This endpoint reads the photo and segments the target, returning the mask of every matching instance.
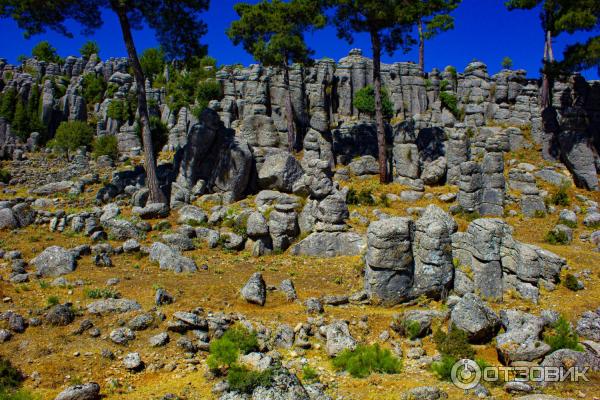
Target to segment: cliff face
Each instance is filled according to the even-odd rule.
[[[544,158],[563,161],[573,174],[576,185],[590,189],[597,189],[598,150],[600,146],[600,84],[575,76],[566,82],[555,82],[553,94],[553,107],[543,115],[538,105],[539,81],[526,79],[526,72],[504,70],[490,77],[485,64],[472,61],[461,74],[449,66],[443,71],[433,70],[424,77],[413,63],[382,64],[382,78],[393,106],[394,117],[389,128],[388,143],[396,180],[420,188],[423,184],[456,183],[461,163],[485,152],[486,140],[491,136],[503,136],[513,151],[521,147],[525,136],[541,147]],[[350,164],[358,156],[377,156],[374,124],[370,119],[360,114],[352,102],[356,92],[372,82],[372,61],[355,49],[337,63],[329,59],[318,60],[310,67],[293,66],[290,79],[295,121],[304,143],[304,167],[308,160],[318,158],[331,164]],[[86,119],[97,120],[97,133],[118,135],[120,152],[130,155],[139,154],[141,145],[135,131],[135,123],[116,120],[110,117],[109,109],[112,102],[126,99],[134,92],[136,83],[128,72],[128,59],[110,59],[103,62],[93,56],[89,61],[68,56],[63,65],[47,64],[31,58],[18,68],[0,61],[3,91],[15,88],[18,95],[27,99],[32,85],[39,85],[41,96],[41,120],[52,130],[63,120]],[[232,129],[235,136],[249,147],[258,170],[267,156],[285,149],[287,128],[285,120],[283,74],[277,69],[253,65],[246,68],[225,67],[217,71],[216,78],[221,83],[224,97],[220,100],[211,102],[209,107],[219,114],[225,129]],[[168,95],[165,88],[155,89],[145,82],[152,114],[158,116],[169,127],[169,139],[164,149],[175,151],[185,147],[198,122],[188,107],[170,111],[166,100]],[[110,87],[100,103],[88,105],[82,95],[85,74],[94,74],[105,80]],[[10,137],[10,126],[4,126],[4,143],[11,148],[18,147]]]

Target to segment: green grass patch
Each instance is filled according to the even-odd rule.
[[[371,373],[396,374],[400,372],[402,367],[402,361],[396,357],[387,349],[381,349],[378,344],[373,345],[359,345],[354,351],[346,349],[332,360],[333,365],[336,370],[349,372],[352,377],[359,378],[364,378],[370,375]]]

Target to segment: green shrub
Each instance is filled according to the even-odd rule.
[[[564,231],[560,230],[552,230],[548,232],[547,232],[544,240],[548,243],[554,245],[565,245],[569,243],[569,239],[567,234]]]
[[[57,305],[61,302],[60,301],[59,297],[55,295],[52,295],[47,298],[47,305],[50,307]]]
[[[107,87],[106,83],[101,75],[97,75],[93,73],[89,73],[84,75],[82,83],[83,89],[83,95],[88,105],[99,103],[102,101],[104,93]]]
[[[564,286],[573,291],[577,291],[581,290],[578,279],[572,274],[568,273],[565,278],[564,283],[563,281]]]
[[[350,373],[353,377],[360,378],[366,377],[372,373],[396,374],[400,372],[402,365],[401,360],[396,357],[387,349],[381,349],[378,344],[373,345],[359,345],[354,351],[347,349],[342,352],[332,360],[334,368],[338,370],[344,370]]]
[[[505,69],[512,69],[513,65],[513,60],[509,57],[507,56],[503,58],[502,63],[502,68]]]
[[[24,379],[23,375],[18,369],[14,367],[10,361],[2,356],[0,356],[0,390],[15,389],[19,387]]]
[[[370,116],[375,116],[375,93],[373,85],[369,85],[357,91],[354,97],[354,105],[360,113],[366,114]],[[386,89],[382,87],[381,91],[382,101],[382,113],[384,118],[389,119],[393,117],[394,113],[393,106]]]
[[[258,387],[271,387],[273,380],[273,370],[269,368],[263,371],[253,371],[241,366],[234,366],[228,371],[227,380],[230,390],[242,393],[250,394]]]
[[[92,146],[92,155],[95,159],[101,156],[108,156],[114,160],[118,158],[119,151],[118,150],[118,141],[116,136],[112,135],[102,135],[94,139]]]
[[[553,326],[551,332],[545,332],[543,336],[544,340],[551,348],[551,352],[562,349],[569,349],[579,351],[583,350],[578,340],[578,336],[573,329],[570,323],[561,315]]]
[[[92,142],[94,132],[92,128],[83,121],[70,121],[66,122],[62,122],[57,129],[55,137],[51,142],[52,147],[60,151],[68,153],[69,151],[73,151],[82,146],[88,147]]]
[[[56,49],[47,41],[42,41],[37,43],[32,50],[32,56],[37,57],[38,60],[43,61],[50,63],[59,63],[61,60],[57,53]]]
[[[97,288],[91,289],[85,288],[84,293],[85,297],[92,299],[116,299],[120,297],[120,294],[116,291],[112,289],[108,288]]]
[[[458,108],[458,100],[455,95],[449,92],[445,91],[440,91],[440,99],[443,107],[449,110],[453,114],[456,119],[461,119],[461,112]]]
[[[148,48],[141,54],[140,58],[140,62],[145,77],[153,81],[156,75],[163,73],[165,65],[165,54],[162,48],[158,47],[159,48]]]
[[[475,351],[468,341],[468,337],[466,333],[458,328],[453,324],[449,325],[448,333],[443,332],[439,327],[433,335],[433,339],[439,352],[443,355],[451,356],[457,359],[471,359],[475,356]]]
[[[0,182],[1,182],[6,184],[10,182],[11,176],[10,172],[6,169],[4,168],[0,168]]]
[[[568,206],[570,205],[570,201],[567,190],[568,190],[570,185],[567,183],[563,183],[565,184],[562,184],[557,192],[553,194],[550,200],[550,203],[554,205],[564,206]]]
[[[404,320],[401,325],[404,335],[408,337],[409,339],[413,340],[417,338],[418,337],[421,330],[421,326],[419,322],[412,320]]]
[[[354,205],[363,205],[372,206],[376,204],[374,197],[373,199],[373,194],[371,189],[363,189],[359,192],[353,189],[349,189],[346,200],[347,204]]]
[[[217,81],[213,79],[210,79],[205,81],[198,84],[196,97],[198,104],[197,108],[200,112],[207,108],[211,100],[219,100],[219,101],[223,98],[223,94],[221,84]]]
[[[98,43],[94,41],[89,41],[89,40],[84,43],[80,49],[80,52],[81,56],[85,59],[90,59],[92,55],[97,54],[95,55],[99,56],[100,50]]]
[[[217,371],[223,368],[228,368],[236,364],[239,354],[247,354],[258,349],[258,341],[255,333],[248,331],[244,326],[234,326],[226,331],[222,337],[216,340],[211,341],[210,348],[210,354],[207,360],[207,364],[212,371]]]
[[[24,389],[20,389],[15,391],[3,390],[0,389],[0,400],[39,400],[42,398]]]
[[[436,361],[431,364],[431,370],[440,380],[451,381],[451,372],[453,367],[459,359],[449,355],[442,355],[441,359],[440,361]]]
[[[535,210],[533,217],[536,218],[545,218],[546,214],[543,210]]]
[[[107,110],[107,116],[112,119],[123,122],[124,121],[128,121],[130,118],[130,108],[126,101],[122,100],[114,99],[109,103]]]
[[[307,384],[315,383],[319,381],[319,375],[317,371],[309,365],[307,364],[303,366],[302,371],[302,379],[304,384],[309,383]]]

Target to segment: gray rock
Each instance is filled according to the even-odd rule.
[[[593,228],[600,226],[600,213],[596,212],[588,212],[588,213],[585,218],[584,217],[583,223],[586,227]]]
[[[51,308],[47,313],[45,317],[45,321],[49,324],[55,326],[65,326],[69,324],[75,320],[75,315],[70,304],[66,304],[64,305],[56,305]]]
[[[266,303],[266,285],[263,278],[261,274],[257,272],[253,274],[241,290],[241,295],[243,299],[250,303],[255,304],[262,306]]]
[[[283,324],[278,326],[274,334],[273,339],[273,345],[277,348],[282,348],[289,349],[293,347],[295,335],[294,331],[292,327],[286,324]]]
[[[9,208],[0,209],[0,230],[8,229],[6,230],[14,229],[18,227],[18,221],[15,216],[13,211]]]
[[[322,304],[320,300],[316,298],[309,298],[304,302],[306,309],[307,313],[312,314],[320,314],[324,312],[324,309]]]
[[[36,267],[37,274],[42,277],[55,277],[73,272],[76,267],[76,260],[74,254],[70,251],[58,246],[52,246],[47,248],[40,254],[30,261],[30,264]]]
[[[164,346],[168,343],[170,339],[168,333],[164,332],[162,332],[149,338],[149,342],[150,346],[155,347],[160,347]]]
[[[600,342],[600,307],[594,311],[588,311],[584,312],[580,318],[577,323],[576,331],[579,335],[591,340],[598,342]]]
[[[130,353],[126,355],[123,359],[123,367],[129,370],[136,371],[143,369],[144,365],[144,364],[139,353],[135,352],[136,353]]]
[[[137,240],[133,239],[129,239],[124,242],[122,246],[125,253],[132,253],[137,252],[140,250],[141,246],[139,242]]]
[[[131,330],[136,331],[141,331],[147,329],[151,326],[154,321],[153,315],[149,313],[145,313],[137,316],[130,320],[127,325]]]
[[[187,251],[194,250],[195,246],[191,238],[185,235],[178,233],[171,233],[167,234],[163,234],[161,237],[161,240],[171,247],[179,251]]]
[[[403,400],[439,400],[448,398],[448,394],[437,387],[433,386],[419,386],[411,389],[404,393],[401,398]]]
[[[361,254],[366,248],[366,242],[364,237],[354,232],[314,232],[291,248],[291,254],[298,256],[329,257],[348,256],[353,256]]]
[[[100,386],[94,382],[84,384],[71,386],[67,388],[57,395],[56,400],[100,400]]]
[[[167,204],[159,203],[149,203],[142,207],[132,207],[132,213],[138,216],[143,219],[151,219],[166,218],[169,214],[169,207]]]
[[[174,299],[173,298],[166,290],[160,288],[156,290],[155,297],[155,304],[158,306],[165,305],[173,303]]]
[[[357,176],[371,175],[375,175],[379,174],[379,166],[378,162],[376,158],[370,155],[366,155],[355,159],[347,166],[353,174]]]
[[[320,332],[326,339],[325,347],[327,352],[330,357],[334,357],[344,350],[353,350],[356,348],[357,344],[356,340],[351,336],[347,323],[343,321],[335,321],[330,324],[321,327]]]
[[[141,309],[141,307],[136,301],[128,299],[105,299],[99,300],[89,304],[87,307],[88,312],[92,314],[126,313],[132,311],[137,311]]]
[[[270,189],[288,193],[292,193],[295,182],[300,179],[304,172],[296,159],[290,154],[286,152],[278,152],[270,155],[266,157],[264,162],[258,173],[258,184],[261,189]]]
[[[266,236],[269,234],[269,230],[268,223],[262,213],[258,212],[252,212],[248,217],[246,227],[246,232],[250,238],[258,238]]]
[[[178,219],[179,224],[199,225],[203,224],[207,222],[208,218],[205,212],[201,209],[197,207],[189,205],[185,205],[178,212],[179,216]]]
[[[287,280],[283,280],[280,284],[279,289],[285,295],[287,300],[291,302],[291,301],[295,301],[298,297],[293,283],[291,279],[285,279]]]
[[[177,273],[190,272],[197,272],[198,270],[196,263],[191,259],[181,255],[181,254],[171,247],[159,242],[154,242],[150,249],[149,255],[150,261],[158,262],[161,270],[169,270]]]
[[[501,310],[500,315],[505,332],[497,336],[496,341],[496,346],[500,360],[507,365],[516,361],[533,361],[541,358],[551,350],[549,345],[540,340],[540,335],[544,328],[545,322],[543,318],[515,310]]]
[[[570,210],[565,209],[561,211],[559,215],[559,221],[560,223],[564,223],[576,226],[577,224],[577,216],[575,212]]]
[[[500,327],[500,320],[493,310],[482,300],[474,294],[466,293],[463,297],[452,310],[451,315],[451,321],[456,327],[466,332],[470,341],[477,343],[487,342],[496,335]]]
[[[32,190],[31,193],[37,195],[43,196],[47,196],[52,195],[58,193],[66,193],[70,191],[74,186],[74,182],[68,181],[60,181],[58,182],[53,182],[43,185]]]
[[[124,345],[131,341],[135,339],[136,337],[135,333],[131,329],[124,327],[118,328],[112,331],[109,336],[112,342],[117,344]]]

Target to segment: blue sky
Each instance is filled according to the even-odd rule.
[[[460,72],[473,58],[487,63],[490,72],[495,74],[500,68],[502,59],[507,55],[513,59],[515,68],[524,68],[532,78],[538,76],[543,50],[543,35],[541,31],[538,11],[518,11],[508,12],[503,5],[504,0],[463,0],[462,4],[453,14],[456,20],[454,30],[440,35],[426,43],[426,70],[436,67],[442,69],[447,65],[455,65]],[[209,45],[209,52],[220,64],[241,63],[246,65],[255,62],[242,48],[233,46],[224,33],[226,28],[236,17],[233,7],[235,0],[212,0],[211,9],[202,16],[209,26],[209,32],[202,41]],[[15,64],[20,54],[30,54],[32,48],[38,41],[48,40],[56,47],[61,56],[78,55],[78,50],[88,38],[80,35],[80,30],[75,23],[68,24],[75,36],[72,40],[51,32],[25,40],[22,33],[11,20],[0,20],[0,30],[3,39],[0,45],[0,56]],[[330,57],[336,60],[345,56],[352,47],[362,48],[365,55],[370,56],[370,41],[366,35],[356,35],[354,44],[350,45],[336,37],[334,28],[330,27],[307,35],[307,42],[316,52],[316,57]],[[117,18],[107,11],[104,15],[104,26],[90,38],[99,42],[102,57],[126,55]],[[574,35],[561,35],[555,41],[555,55],[560,56],[565,46],[576,41],[585,41],[590,33],[579,33]],[[157,45],[153,32],[147,28],[134,34],[138,51]],[[417,61],[417,48],[406,54],[400,51],[393,55],[384,57],[384,62],[401,61]],[[596,69],[582,73],[587,79],[599,79]],[[252,3],[258,0],[245,0]]]

